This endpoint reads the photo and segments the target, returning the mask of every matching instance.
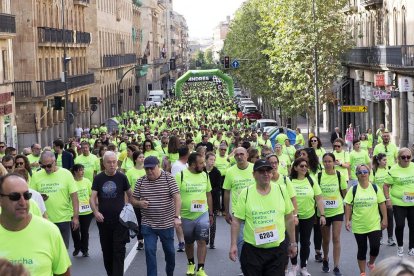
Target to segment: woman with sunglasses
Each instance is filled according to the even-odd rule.
[[[398,256],[404,256],[403,240],[405,221],[407,219],[409,230],[409,247],[408,256],[414,256],[414,163],[411,162],[412,156],[410,149],[406,148],[401,148],[398,153],[398,163],[391,167],[389,174],[385,180],[384,188],[384,192],[386,199],[387,208],[393,208],[395,223],[395,232],[398,246],[397,253]]]
[[[378,186],[371,184],[369,180],[370,170],[367,165],[359,165],[356,169],[356,174],[358,178],[358,184],[349,189],[344,200],[346,204],[345,209],[345,226],[347,231],[353,231],[358,246],[357,259],[360,272],[360,276],[366,276],[365,269],[367,265],[370,271],[374,270],[375,266],[375,261],[379,253],[380,246],[381,230],[387,228],[387,216],[384,193]],[[367,245],[368,240],[370,248],[368,265],[366,261],[366,255],[368,250]],[[382,220],[378,210],[379,208],[382,215]]]
[[[154,156],[158,158],[160,162],[162,161],[158,151],[155,150],[155,148],[154,144],[151,140],[147,139],[143,142],[143,153],[145,157],[152,156]]]
[[[387,164],[387,157],[384,153],[380,153],[372,158],[372,173],[370,176],[370,181],[378,186],[379,186],[382,190],[389,171]],[[387,242],[383,241],[382,235],[380,243],[382,244],[386,244],[389,246],[395,246],[396,244],[393,238],[394,228],[393,217],[394,217],[393,213],[393,209],[387,207],[387,215],[388,223],[387,230],[388,238]]]
[[[320,214],[320,221],[321,225],[325,225],[326,222],[323,201],[321,196],[322,192],[318,184],[308,173],[308,162],[302,158],[298,158],[293,162],[290,178],[296,193],[297,204],[298,208],[297,211],[298,221],[299,221],[295,232],[297,241],[300,241],[300,275],[304,276],[308,276],[312,275],[307,270],[307,263],[310,252],[310,238],[315,219],[315,205],[316,203]],[[291,259],[292,267],[292,275],[296,275],[297,267],[297,255]]]
[[[326,222],[325,226],[321,227],[323,254],[322,271],[326,273],[330,272],[329,263],[329,246],[331,239],[331,228],[332,230],[333,255],[334,265],[334,270],[333,268],[334,275],[342,275],[339,269],[339,262],[341,250],[340,238],[344,212],[343,199],[347,191],[347,185],[345,177],[337,171],[335,169],[335,156],[331,153],[326,153],[323,157],[324,170],[318,173],[317,178],[319,184],[322,192],[324,207],[326,218]]]
[[[326,150],[322,147],[322,143],[319,137],[315,136],[312,136],[308,141],[308,147],[310,147],[314,149],[317,156],[319,160],[319,162],[322,162],[322,158],[323,156],[326,152]]]
[[[26,169],[29,175],[29,178],[28,183],[30,183],[30,179],[32,175],[32,170],[30,166],[30,163],[28,159],[25,155],[19,155],[21,154],[17,155],[16,154],[15,161],[15,168],[17,168],[22,167]]]
[[[349,179],[350,171],[350,160],[349,153],[344,150],[343,148],[344,144],[345,144],[343,139],[339,138],[336,138],[333,144],[334,149],[333,153],[335,157],[335,169],[339,171],[340,173],[346,177],[346,181],[350,180]]]

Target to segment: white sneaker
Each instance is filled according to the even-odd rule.
[[[297,265],[292,265],[288,271],[287,276],[296,276],[297,274]]]
[[[385,241],[384,243],[384,240],[382,236],[380,240],[380,245],[384,245]]]
[[[404,248],[402,247],[398,247],[397,251],[397,255],[400,257],[403,257],[404,255]]]
[[[408,256],[414,256],[414,248],[410,248],[412,249],[409,249],[408,254]]]
[[[310,276],[312,275],[308,272],[306,267],[302,267],[304,268],[301,268],[300,273],[301,276]]]
[[[387,243],[388,246],[395,246],[396,244],[394,240],[392,239],[394,238],[388,238]]]

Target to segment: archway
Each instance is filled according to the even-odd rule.
[[[232,78],[218,69],[213,69],[209,70],[192,70],[188,71],[178,79],[175,83],[175,93],[176,97],[181,97],[182,93],[182,87],[185,82],[191,78],[204,77],[209,77],[216,76],[222,79],[227,85],[228,91],[228,95],[232,97],[234,96],[234,83]]]

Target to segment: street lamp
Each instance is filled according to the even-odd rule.
[[[71,58],[67,57],[66,46],[66,39],[65,18],[65,7],[64,0],[61,1],[62,5],[62,18],[63,40],[63,71],[64,69],[63,75],[65,86],[65,111],[66,133],[66,139],[69,139],[70,131],[70,122],[69,103],[69,97],[67,77],[68,73],[67,66]]]
[[[317,43],[317,39],[314,46],[314,85],[315,105],[315,135],[319,137],[319,92],[318,81],[319,77],[318,66],[318,56]],[[316,15],[315,0],[312,0],[312,10],[314,25],[314,30],[316,33]]]

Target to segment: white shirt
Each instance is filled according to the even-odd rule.
[[[76,128],[75,131],[77,137],[81,137],[81,135],[83,131],[84,130],[80,127],[78,128]]]
[[[40,210],[43,216],[46,211],[46,207],[43,198],[40,193],[34,190],[29,188],[29,192],[32,193],[32,199],[37,203]]]
[[[188,167],[188,164],[187,163],[183,163],[179,160],[177,160],[172,166],[171,170],[171,174],[174,178],[176,174],[182,171]]]

